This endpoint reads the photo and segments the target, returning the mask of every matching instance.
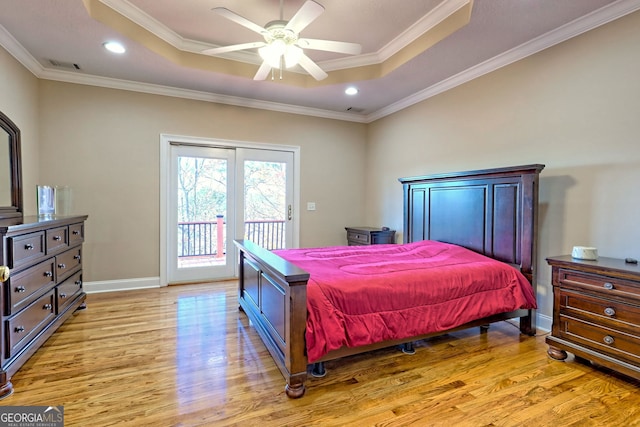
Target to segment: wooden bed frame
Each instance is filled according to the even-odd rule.
[[[523,273],[535,289],[538,189],[538,177],[545,165],[533,165],[441,174],[400,179],[404,190],[404,238],[407,243],[427,239],[457,244],[515,266]],[[271,252],[249,241],[236,239],[235,243],[240,252],[239,265],[239,303],[259,334],[286,380],[285,392],[289,397],[298,398],[304,394],[308,365],[306,354],[305,331],[307,314],[306,289],[309,274]],[[476,320],[449,331],[415,337],[401,341],[387,341],[363,347],[338,349],[322,357],[321,362],[385,347],[402,344],[475,326],[484,326],[494,322],[519,317],[521,333],[535,335],[535,310],[519,310]]]

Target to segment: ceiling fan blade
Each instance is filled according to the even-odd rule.
[[[222,7],[217,7],[212,9],[215,12],[226,18],[243,26],[259,34],[263,34],[267,31],[262,27],[235,13],[226,8]]]
[[[268,75],[269,71],[271,70],[271,66],[266,62],[265,60],[259,68],[256,74],[253,79],[254,80],[265,80]]]
[[[329,75],[323,70],[313,61],[309,57],[304,54],[302,54],[299,60],[298,64],[317,80],[324,80]]]
[[[234,45],[226,46],[215,48],[205,50],[200,53],[210,55],[215,55],[228,52],[243,50],[262,47],[267,44],[264,42],[252,42],[250,43],[238,44]]]
[[[361,53],[362,47],[356,43],[352,43],[336,41],[300,38],[302,39],[298,39],[297,45],[304,49],[320,50],[348,54],[357,55]]]
[[[289,21],[285,27],[286,30],[291,30],[296,33],[299,33],[324,12],[324,7],[312,0],[307,0],[294,16]]]

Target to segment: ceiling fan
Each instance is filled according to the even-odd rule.
[[[204,50],[202,54],[213,55],[235,51],[258,48],[258,52],[263,60],[262,64],[255,75],[253,80],[264,80],[272,69],[282,69],[283,63],[286,68],[290,68],[298,64],[306,71],[317,80],[322,80],[328,76],[325,71],[305,54],[303,49],[320,50],[348,54],[358,54],[362,51],[360,44],[335,41],[303,38],[299,37],[300,32],[315,20],[324,10],[323,6],[312,0],[307,0],[292,18],[288,21],[283,20],[283,0],[280,0],[280,19],[268,23],[262,27],[235,13],[224,7],[218,7],[211,9],[224,17],[245,27],[263,36],[264,41],[253,42],[233,45]]]

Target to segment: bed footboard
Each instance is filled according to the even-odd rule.
[[[309,276],[307,272],[286,261],[275,254],[247,240],[234,240],[235,244],[239,250],[239,283],[238,296],[240,307],[246,314],[259,334],[287,382],[285,389],[287,395],[292,398],[299,398],[304,394],[307,375],[307,361],[304,334],[307,314],[306,295],[306,287]]]

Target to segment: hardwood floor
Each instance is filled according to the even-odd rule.
[[[327,377],[308,379],[306,396],[296,400],[286,398],[283,378],[243,313],[238,311],[235,281],[210,284],[181,286],[148,290],[88,295],[87,307],[65,323],[13,378],[15,392],[0,405],[64,405],[65,425],[70,426],[270,426],[319,425],[397,426],[406,425],[431,426],[619,426],[640,425],[640,384],[574,361],[561,363],[547,358],[544,337],[522,337],[514,326],[503,321],[481,334],[477,328],[416,343],[416,354],[411,357],[391,348],[326,363]]]

